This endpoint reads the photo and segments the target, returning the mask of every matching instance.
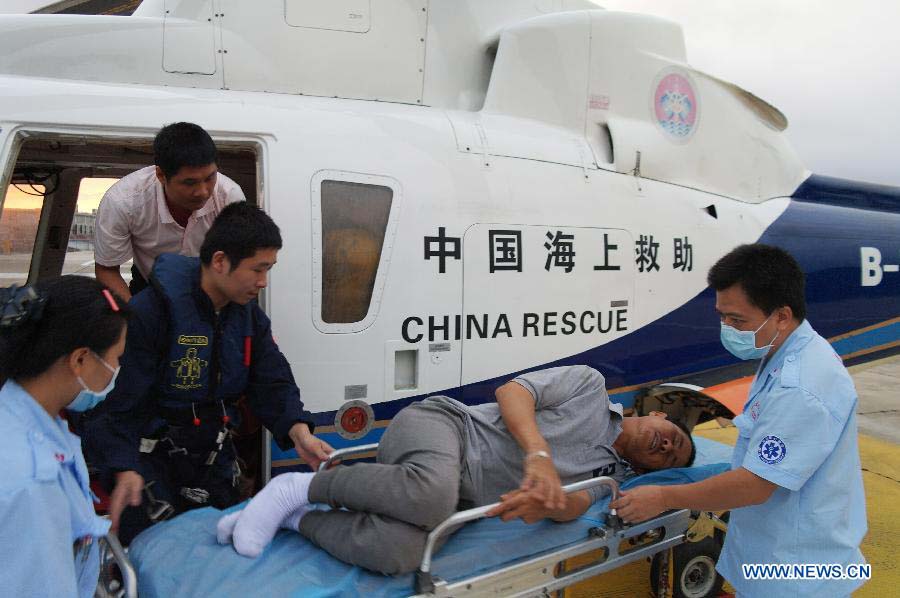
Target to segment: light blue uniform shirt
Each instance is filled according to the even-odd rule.
[[[53,418],[17,383],[8,380],[0,390],[0,453],[3,457],[3,473],[0,479],[0,596],[18,596],[89,597],[94,595],[99,574],[99,552],[96,540],[73,555],[74,543],[88,536],[95,538],[106,536],[110,523],[95,515],[88,477],[79,438],[69,432],[66,422],[59,417]]]
[[[857,441],[856,392],[850,376],[832,347],[805,320],[755,375],[743,413],[733,420],[739,432],[731,463],[733,469],[742,467],[777,485],[771,497],[761,505],[733,509],[717,569],[733,585],[739,595],[748,597],[815,596],[844,596],[864,583],[859,580],[745,580],[741,564],[837,564],[866,563],[859,546],[867,530],[864,492]]]

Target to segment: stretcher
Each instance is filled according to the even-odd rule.
[[[385,576],[343,563],[311,544],[299,534],[282,529],[262,555],[255,560],[239,556],[231,546],[220,546],[216,540],[216,523],[223,513],[210,507],[191,511],[146,530],[131,543],[127,564],[141,598],[180,596],[245,597],[259,595],[318,597],[333,596],[540,596],[643,558],[665,553],[674,546],[696,539],[698,528],[711,529],[707,515],[683,510],[671,511],[637,525],[623,525],[608,508],[609,496],[592,505],[587,512],[575,521],[564,523],[545,521],[530,525],[483,518],[490,505],[456,513],[430,534],[420,568],[414,575]],[[623,489],[645,484],[674,484],[698,481],[729,469],[730,447],[697,437],[697,458],[694,467],[654,472],[626,480]],[[564,487],[570,493],[596,484],[608,486],[616,493],[616,483],[608,478],[595,478]],[[439,552],[433,550],[438,537],[462,523],[466,524],[453,534]],[[563,565],[568,559],[591,554],[591,561],[571,570]]]

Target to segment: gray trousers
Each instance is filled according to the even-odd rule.
[[[456,511],[460,496],[464,450],[461,432],[451,415],[442,411],[414,405],[400,411],[386,430],[380,443],[375,463],[360,463],[349,466],[338,466],[314,476],[309,492],[310,502],[328,503],[335,510],[310,512],[301,519],[299,529],[301,534],[340,560],[385,574],[405,573],[417,569],[420,563],[428,532]],[[462,495],[473,496],[465,487]]]

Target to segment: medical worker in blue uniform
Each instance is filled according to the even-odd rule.
[[[846,596],[864,583],[854,566],[866,563],[859,546],[868,529],[857,439],[856,392],[849,374],[828,342],[815,332],[805,317],[804,276],[795,259],[779,248],[758,244],[739,246],[717,262],[710,270],[707,281],[716,292],[716,309],[721,319],[721,342],[738,359],[761,359],[743,412],[733,420],[739,432],[730,471],[695,484],[668,487],[644,486],[624,493],[616,505],[625,521],[642,521],[668,509],[731,510],[730,523],[717,569],[742,597],[809,596]],[[823,579],[821,574],[792,570],[786,579],[753,579],[741,566],[752,564],[813,565],[839,565],[845,579]]]
[[[3,457],[3,472],[0,478],[0,593],[4,596],[93,597],[99,576],[99,551],[96,539],[106,535],[111,523],[94,514],[94,505],[79,438],[70,432],[60,412],[81,412],[101,402],[114,384],[125,342],[127,307],[94,279],[69,275],[30,287],[0,289],[0,376],[5,381],[0,392],[0,453]]]
[[[251,412],[268,428],[282,449],[295,448],[301,459],[314,468],[326,458],[332,447],[312,435],[312,415],[305,410],[289,364],[272,337],[271,322],[255,301],[260,291],[267,286],[268,272],[275,264],[282,241],[278,227],[264,211],[243,201],[227,205],[212,224],[201,247],[199,259],[175,254],[160,254],[150,274],[150,287],[134,296],[130,304],[133,313],[122,363],[122,374],[108,402],[86,418],[84,434],[88,462],[99,469],[105,485],[112,488],[109,513],[123,543],[151,524],[186,510],[209,505],[221,509],[240,502],[238,462],[230,435],[241,416],[236,403],[244,397]]]

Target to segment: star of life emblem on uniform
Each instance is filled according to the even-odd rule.
[[[779,437],[770,435],[763,438],[758,447],[758,455],[761,461],[771,465],[776,464],[783,460],[786,455],[786,445]]]

